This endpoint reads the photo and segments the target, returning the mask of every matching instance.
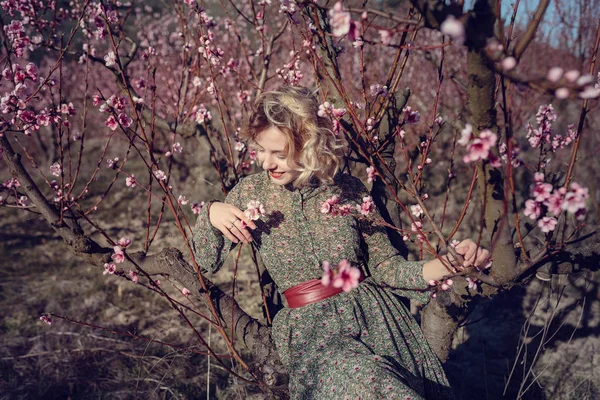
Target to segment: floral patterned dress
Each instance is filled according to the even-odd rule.
[[[344,216],[321,213],[321,203],[337,194],[342,204],[360,205],[368,192],[360,180],[345,174],[338,174],[334,183],[296,189],[271,183],[267,172],[243,178],[230,192],[225,201],[245,211],[250,200],[259,200],[266,207],[266,215],[256,222],[258,228],[251,232],[266,267],[281,292],[308,280],[322,278],[322,261],[328,261],[333,265],[344,259],[359,267],[366,278],[357,288],[299,308],[284,308],[274,317],[272,333],[282,361],[290,373],[290,394],[293,399],[452,399],[453,395],[439,361],[430,349],[419,326],[398,298],[399,294],[425,303],[429,297],[428,293],[411,290],[394,290],[390,288],[427,288],[422,276],[423,261],[416,262],[406,261],[392,246],[383,227],[373,223],[378,214],[365,218],[356,213]],[[217,272],[234,245],[210,224],[206,206],[197,219],[191,241],[199,265],[204,271]]]

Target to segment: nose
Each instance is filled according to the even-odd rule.
[[[271,155],[265,155],[265,157],[263,161],[262,166],[264,170],[270,170],[275,168],[276,166],[274,159]]]

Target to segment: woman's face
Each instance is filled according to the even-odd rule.
[[[270,127],[258,135],[252,146],[256,148],[258,161],[264,169],[268,171],[270,179],[275,183],[281,185],[285,185],[294,182],[296,178],[300,175],[299,171],[288,165],[287,139],[284,133],[275,127]]]

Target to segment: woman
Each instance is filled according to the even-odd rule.
[[[366,216],[356,211],[331,213],[327,205],[349,210],[361,205],[368,192],[360,180],[339,172],[341,147],[328,119],[318,116],[319,102],[308,89],[287,87],[273,92],[265,92],[258,97],[247,128],[242,133],[257,152],[258,161],[265,171],[242,179],[229,193],[224,203],[214,202],[202,210],[194,229],[192,243],[198,264],[206,271],[216,272],[235,242],[252,243],[259,251],[266,267],[289,304],[274,317],[272,333],[279,353],[290,374],[290,394],[293,399],[423,399],[448,399],[453,397],[441,365],[428,346],[419,326],[397,297],[398,288],[427,289],[427,281],[441,279],[448,272],[439,260],[411,262],[399,255],[389,241],[384,228],[374,223],[379,218],[375,209]],[[323,266],[348,263],[360,269],[362,282],[350,291],[322,285]],[[473,241],[465,241],[456,248],[470,264],[480,265],[489,257],[487,250],[478,250]],[[424,302],[430,298],[427,291],[403,290],[400,295]],[[262,210],[250,201],[259,201],[266,211],[260,219],[248,218]]]

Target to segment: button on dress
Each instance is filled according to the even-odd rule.
[[[256,221],[257,229],[250,231],[266,268],[281,292],[309,280],[322,278],[322,262],[327,261],[334,265],[345,259],[360,269],[366,278],[357,288],[299,308],[285,308],[279,311],[273,321],[272,333],[279,354],[290,375],[290,396],[294,399],[452,399],[453,395],[439,361],[430,349],[419,326],[397,296],[403,296],[422,302],[428,301],[429,293],[412,289],[428,288],[422,277],[423,261],[406,261],[392,246],[384,228],[374,222],[380,218],[376,212],[366,217],[356,211],[346,216],[321,213],[321,205],[329,198],[338,194],[340,205],[349,204],[355,209],[369,193],[360,180],[345,174],[338,174],[333,184],[308,185],[300,189],[274,184],[266,172],[244,177],[230,192],[225,201],[245,211],[250,200],[259,200],[265,207],[267,214]],[[203,271],[214,273],[220,268],[234,244],[211,226],[208,216],[208,207],[204,207],[195,224],[191,241],[197,263]]]

